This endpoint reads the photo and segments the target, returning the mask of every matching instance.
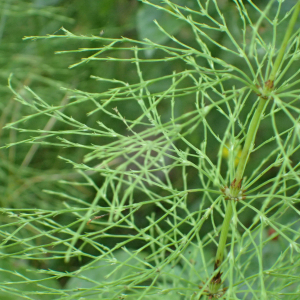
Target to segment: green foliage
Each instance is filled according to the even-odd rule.
[[[2,18],[0,23],[2,80],[9,78],[9,90],[1,86],[4,101],[1,107],[1,124],[7,124],[1,132],[1,224],[0,295],[2,299],[210,299],[298,299],[300,294],[299,201],[299,143],[300,137],[299,106],[299,19],[290,38],[274,82],[275,89],[269,91],[266,109],[251,148],[242,188],[246,189],[245,198],[235,202],[225,200],[222,189],[233,181],[240,149],[244,146],[249,126],[272,70],[292,14],[294,1],[261,1],[255,4],[251,1],[202,0],[125,1],[93,1],[83,9],[82,1],[33,1],[7,1],[1,0]],[[232,205],[233,213],[222,266],[223,289],[213,296],[208,287],[214,276],[215,257],[227,205]],[[25,19],[29,13],[32,17],[28,27],[14,27],[12,17]],[[4,42],[4,28],[11,28],[12,35]],[[22,44],[16,43],[21,36],[26,36]]]

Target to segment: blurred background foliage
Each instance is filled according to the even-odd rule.
[[[0,91],[1,95],[0,110],[0,145],[4,146],[31,137],[29,133],[17,133],[14,129],[7,130],[1,129],[6,123],[15,121],[21,117],[32,113],[31,108],[14,101],[14,96],[7,87],[8,77],[13,74],[12,80],[15,90],[30,101],[26,85],[50,105],[64,105],[69,101],[70,89],[76,89],[93,93],[104,91],[114,87],[114,83],[95,81],[90,75],[105,77],[132,83],[138,80],[134,65],[127,62],[91,62],[72,68],[67,68],[82,59],[82,53],[62,54],[55,55],[55,51],[101,47],[97,41],[55,39],[51,40],[22,41],[23,36],[37,36],[57,33],[62,26],[74,34],[101,36],[118,38],[122,36],[133,39],[149,38],[154,42],[171,46],[175,44],[155,26],[152,20],[156,19],[170,34],[175,36],[181,41],[193,47],[198,47],[191,29],[185,24],[160,11],[133,0],[36,0],[32,1],[10,0],[0,0]],[[58,180],[78,180],[78,173],[74,172],[71,165],[58,157],[60,156],[81,164],[87,151],[83,149],[56,147],[52,144],[32,145],[23,143],[0,151],[0,199],[1,207],[10,208],[39,208],[56,210],[62,207],[63,199],[43,190],[54,190],[71,195],[79,199],[93,200],[95,191],[89,187],[61,185]],[[87,262],[75,260],[70,264],[65,264],[62,259],[56,260],[29,260],[8,259],[0,261],[0,268],[12,271],[10,280],[14,280],[14,270],[33,279],[37,276],[33,270],[50,269],[62,272],[75,270]],[[90,117],[86,114],[93,109],[92,102],[90,108],[86,102],[81,106],[68,107],[68,114],[85,124],[93,124],[99,119],[120,132],[126,132],[126,128],[108,116],[95,114]],[[148,63],[143,74],[145,80],[183,71],[187,68],[183,61],[176,60],[168,63]],[[240,18],[232,0],[218,0],[219,4],[226,18],[228,27],[238,41]],[[68,125],[59,124],[53,119],[42,116],[26,123],[26,128],[64,130],[68,129]],[[234,65],[243,63],[233,56],[208,43],[212,56],[219,57]],[[70,134],[66,139],[88,145],[106,143],[98,138]],[[216,134],[227,122],[226,118],[222,119],[219,113],[210,113],[208,120]],[[146,216],[154,212],[159,216],[160,211],[156,205],[139,209],[137,221],[143,227],[146,221]],[[176,106],[177,114],[194,110],[193,97],[188,95]],[[139,113],[133,102],[126,102],[119,108],[123,114],[133,119]],[[226,154],[219,151],[219,144],[211,135],[211,144],[210,158],[216,162],[220,153],[226,161]],[[271,137],[271,124],[266,123],[263,130],[258,131],[257,144]],[[271,25],[263,21],[259,29],[266,42],[272,40]],[[199,128],[186,138],[194,144],[200,145],[203,134]],[[213,39],[224,45],[230,47],[228,36],[216,30]],[[188,175],[189,186],[197,188],[199,183],[195,170],[191,169]],[[150,89],[153,93],[167,88],[171,81],[165,80],[153,85]],[[199,194],[189,196],[190,210],[199,208]],[[160,58],[164,54],[157,50],[148,50],[143,54],[145,58]],[[49,282],[49,286],[58,288],[66,285],[68,279],[61,278],[61,280]],[[248,175],[257,167],[256,152],[251,157],[251,163],[247,170]],[[294,1],[284,1],[281,18],[293,6]],[[182,183],[181,176],[174,171],[172,178],[180,190]],[[196,0],[177,0],[176,3],[185,4],[196,9]],[[70,221],[66,215],[55,217],[56,222],[67,225]],[[269,143],[259,152],[260,156],[268,155],[273,143]],[[271,169],[257,184],[276,175],[276,169]],[[252,223],[253,214],[243,214],[245,227]],[[240,117],[244,119],[255,98],[255,94],[248,99],[249,109],[245,109]],[[170,118],[169,106],[161,107],[162,118]],[[201,229],[204,234],[212,229],[212,224],[208,221]],[[4,214],[1,218],[1,224],[9,224],[13,220]],[[114,54],[128,59],[131,54],[124,50]],[[272,247],[280,250],[280,240],[273,239]],[[269,1],[265,0],[253,1],[261,7],[265,7]],[[53,296],[40,296],[32,295],[32,299],[53,299]],[[287,116],[283,115],[280,131],[284,130]],[[106,239],[102,242],[108,247],[117,242]],[[216,227],[222,222],[222,217],[215,214]],[[8,278],[7,272],[0,272],[0,281]],[[259,16],[255,10],[249,9],[252,19]],[[133,249],[140,247],[138,240],[130,244]],[[17,294],[12,298],[3,293],[2,299],[18,299]],[[69,288],[81,285],[74,279]],[[295,65],[290,70],[291,75],[299,67]],[[190,225],[186,225],[181,232],[188,232]],[[101,185],[101,179],[95,175],[94,179]],[[182,87],[189,86],[187,80],[182,82]],[[207,63],[199,58],[198,64]],[[184,150],[186,145],[177,145]],[[284,34],[279,31],[278,38]],[[5,249],[0,252],[5,253]]]

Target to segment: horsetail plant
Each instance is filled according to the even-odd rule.
[[[25,106],[28,113],[4,127],[18,133],[18,139],[4,146],[25,151],[22,169],[24,179],[31,174],[30,163],[38,148],[26,150],[25,146],[40,147],[49,154],[56,149],[61,164],[73,167],[62,174],[51,175],[53,186],[47,186],[42,193],[53,201],[42,201],[43,196],[33,188],[29,193],[41,198],[31,207],[21,204],[1,208],[5,221],[0,224],[2,257],[17,261],[44,262],[45,266],[25,272],[13,272],[2,264],[2,271],[12,277],[0,283],[0,294],[27,299],[148,299],[181,300],[224,299],[297,299],[300,294],[299,201],[300,187],[299,58],[299,23],[300,1],[269,0],[256,5],[253,1],[197,0],[141,0],[136,22],[139,39],[106,37],[105,29],[98,35],[79,35],[64,28],[52,35],[24,37],[25,41],[39,43],[54,40],[61,48],[56,54],[69,57],[86,56],[69,67],[89,73],[90,66],[96,66],[89,79],[95,83],[91,90],[62,86],[63,100],[48,102],[32,88],[26,87],[21,92],[15,87],[14,74],[9,77],[9,87],[18,102]],[[127,77],[105,78],[114,67]],[[46,125],[39,129],[35,122],[41,118]],[[54,286],[52,281],[64,281],[63,287]],[[77,50],[69,50],[74,44],[79,45]],[[28,291],[16,293],[24,286]]]

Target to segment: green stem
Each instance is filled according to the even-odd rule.
[[[300,0],[295,6],[294,11],[286,31],[285,36],[275,61],[268,81],[265,83],[262,94],[257,107],[250,124],[242,152],[236,172],[234,181],[232,183],[230,189],[230,194],[233,198],[238,196],[241,190],[241,184],[243,176],[245,170],[252,146],[254,142],[261,118],[264,111],[270,98],[269,93],[273,91],[274,87],[273,83],[279,68],[282,62],[283,57],[294,27],[295,23],[300,12]],[[231,199],[226,208],[225,217],[222,226],[220,238],[215,260],[214,270],[217,270],[222,264],[231,220],[233,212],[233,201]],[[213,295],[218,291],[222,284],[221,277],[222,273],[219,271],[212,279],[209,286],[210,293]]]
[[[265,99],[260,99],[256,110],[254,114],[249,127],[244,145],[236,172],[235,178],[236,180],[234,186],[236,188],[237,188],[243,177],[244,172],[250,153],[252,145],[255,139],[256,134],[260,123],[261,117],[268,101],[264,100]],[[238,191],[239,193],[239,190],[235,188],[235,192]]]
[[[291,18],[286,31],[284,39],[282,43],[279,51],[273,66],[271,73],[269,77],[269,79],[272,83],[275,80],[277,72],[279,68],[281,63],[287,46],[290,38],[292,34],[293,29],[297,19],[300,12],[300,1],[298,1],[294,8],[294,11]]]
[[[227,238],[228,233],[229,229],[233,211],[232,204],[230,201],[227,206],[224,220],[222,225],[222,229],[220,237],[219,243],[215,260],[215,265],[214,269],[216,270],[219,267],[223,261],[224,254]]]
[[[224,253],[226,245],[226,242],[232,216],[233,208],[232,209],[232,204],[233,203],[229,202],[226,210],[225,217],[223,222],[222,229],[215,261],[214,270],[217,270],[220,266],[223,261]],[[222,284],[222,280],[221,279],[222,274],[220,271],[216,274],[215,274],[211,281],[210,280],[209,289],[211,295],[217,294]]]

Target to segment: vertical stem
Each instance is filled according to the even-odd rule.
[[[223,261],[224,253],[231,220],[233,212],[233,199],[238,196],[241,190],[241,183],[246,165],[249,157],[251,148],[256,136],[257,131],[260,123],[261,117],[265,109],[271,94],[274,89],[274,81],[282,60],[296,21],[300,11],[300,0],[296,3],[293,14],[288,25],[285,35],[268,80],[264,83],[263,91],[257,107],[249,126],[245,142],[236,172],[234,181],[232,183],[230,189],[230,194],[233,198],[227,204],[218,247],[215,260],[214,270],[217,270],[221,265]],[[222,281],[221,279],[222,273],[219,271],[212,279],[209,285],[210,296],[214,297],[222,285]]]
[[[294,8],[294,11],[291,18],[286,31],[284,39],[282,43],[279,51],[273,66],[270,76],[269,75],[269,79],[272,83],[275,80],[277,72],[282,61],[287,45],[292,34],[293,29],[297,19],[300,12],[300,1],[298,0],[298,1]]]
[[[231,196],[237,196],[241,189],[240,185],[247,162],[253,142],[255,138],[259,125],[261,117],[268,102],[264,99],[261,98],[252,119],[248,130],[246,139],[239,162],[236,173],[236,177],[231,186]],[[228,233],[233,212],[233,201],[230,200],[227,205],[219,242],[215,260],[214,270],[219,268],[223,261],[224,254]],[[221,279],[222,272],[221,274],[220,270],[213,278],[210,285],[210,290],[212,294],[216,294],[222,284]]]
[[[250,125],[248,131],[245,142],[239,162],[236,173],[235,178],[236,180],[234,185],[235,191],[232,191],[234,195],[239,192],[237,188],[243,177],[244,172],[250,152],[250,149],[255,138],[260,121],[261,117],[266,106],[267,101],[263,98],[261,98]],[[273,83],[275,79],[277,72],[282,61],[283,57],[294,27],[295,23],[300,12],[300,1],[295,5],[294,11],[287,28],[284,39],[282,43],[270,75],[269,80],[265,83],[264,90],[263,94],[267,96],[268,92],[273,91],[274,88]]]
[[[243,177],[244,172],[250,153],[252,145],[255,139],[256,134],[258,129],[261,118],[262,115],[268,101],[265,100],[261,98],[259,101],[259,103],[251,121],[247,134],[246,138],[242,152],[236,172],[235,178],[236,180],[234,185],[233,188],[235,188],[235,192],[240,192],[237,188]],[[232,191],[234,196],[235,193]]]
[[[217,269],[219,267],[220,263],[217,263],[223,261],[224,252],[226,244],[227,236],[229,230],[230,224],[231,219],[233,210],[231,203],[229,202],[227,207],[224,220],[222,226],[223,229],[224,227],[224,230],[222,230],[219,242],[219,245],[216,256],[216,264],[215,269]]]

